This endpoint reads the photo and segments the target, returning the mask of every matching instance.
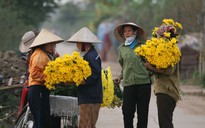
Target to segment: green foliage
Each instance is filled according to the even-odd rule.
[[[201,28],[199,22],[198,23],[199,18],[197,18],[201,15],[202,7],[202,0],[171,0],[172,1],[164,0],[156,0],[155,2],[151,0],[87,0],[77,3],[71,1],[66,4],[62,6],[58,14],[60,15],[59,18],[55,19],[55,23],[50,25],[50,27],[58,29],[64,32],[68,32],[65,34],[69,35],[68,31],[75,31],[84,26],[88,27],[95,32],[101,22],[114,22],[118,23],[123,22],[134,22],[141,26],[144,29],[148,36],[151,36],[151,32],[154,27],[161,25],[162,20],[166,18],[171,18],[179,22],[183,25],[183,31],[181,31],[185,33],[190,32],[199,32]]]
[[[93,15],[91,16],[96,18],[94,19],[90,19],[90,23],[94,21],[95,27],[98,26],[99,22],[103,22],[102,21],[110,18],[114,18],[121,21],[122,22],[126,22],[131,21],[136,23],[142,27],[144,28],[148,35],[149,36],[151,36],[151,32],[154,27],[157,26],[161,25],[162,20],[166,18],[171,18],[179,22],[183,25],[183,32],[199,32],[201,27],[198,21],[201,14],[202,8],[202,0],[170,0],[172,1],[164,0],[156,0],[156,3],[151,0],[119,0],[121,1],[113,0],[98,0],[96,1],[91,1],[90,5],[95,5],[95,11],[88,15]]]
[[[85,0],[80,2],[70,1],[66,4],[61,7],[54,15],[53,21],[48,21],[45,23],[47,27],[51,29],[58,30],[59,34],[66,39],[72,35],[76,31],[85,26],[89,27],[93,32],[96,32],[98,25],[102,22],[112,22],[118,24],[124,22],[134,22],[141,26],[145,31],[148,38],[151,37],[151,33],[153,28],[157,26],[161,25],[163,19],[167,18],[171,18],[179,22],[183,25],[183,30],[180,34],[191,32],[199,32],[202,27],[201,26],[198,21],[201,14],[202,6],[202,0],[170,0],[172,1],[164,0],[157,0],[154,2],[151,0]]]
[[[21,21],[21,19],[18,19],[17,16],[16,12],[11,12],[9,9],[5,8],[0,8],[0,24],[1,24],[0,28],[1,32],[0,37],[1,42],[0,40],[1,47],[0,50],[12,49],[13,46],[17,46],[17,42],[16,44],[18,38],[20,38],[19,32],[22,30],[23,30],[24,26]]]
[[[204,73],[200,76],[199,72],[195,72],[194,74],[193,72],[194,82],[198,85],[199,85],[203,87],[205,87],[205,73]]]
[[[120,87],[121,86],[117,85],[113,80],[114,84],[114,98],[111,104],[110,105],[111,108],[115,108],[115,106],[119,107],[122,106],[123,98],[123,92]]]
[[[84,26],[88,26],[91,30],[95,31],[100,23],[109,19],[113,19],[122,22],[132,21],[144,28],[148,36],[151,36],[151,32],[154,27],[160,25],[162,20],[166,18],[171,18],[179,22],[183,25],[183,33],[192,32],[197,32],[201,31],[202,20],[199,19],[202,14],[202,0],[170,0],[172,1],[164,0],[157,0],[154,2],[151,0],[86,0],[76,4],[74,1],[70,1],[66,4],[56,13],[58,17],[55,17],[54,23],[50,23],[50,28],[58,30],[62,30],[62,35],[69,35],[68,31],[75,31]],[[0,22],[1,24],[0,29],[3,30],[2,34],[0,35],[1,43],[0,41],[1,46],[0,50],[13,49],[18,50],[18,45],[20,41],[22,35],[27,31],[37,27],[50,16],[49,13],[54,11],[57,6],[56,2],[53,0],[0,0]]]
[[[16,0],[16,2],[14,2],[14,5],[11,10],[14,11],[16,11],[17,15],[18,18],[23,20],[22,21],[26,24],[24,25],[31,25],[38,26],[39,24],[40,23],[47,19],[49,15],[47,15],[51,12],[53,12],[53,8],[54,10],[57,6],[57,5],[54,0]]]
[[[62,22],[67,23],[65,22],[69,22],[71,24],[75,24],[75,22],[81,19],[81,17],[80,12],[81,12],[79,7],[73,4],[68,4],[64,6],[63,6],[60,11],[61,15],[61,17],[59,17],[59,21]],[[77,14],[79,15],[76,15]]]
[[[80,4],[75,4],[75,3],[71,1],[63,5],[52,15],[52,19],[49,21],[44,22],[43,26],[50,29],[57,30],[60,36],[66,39],[70,37],[73,33],[74,32],[78,30],[84,26],[87,26],[88,24],[88,22],[86,22],[88,17],[85,15],[84,14],[84,8],[80,6],[82,5]],[[87,13],[86,11],[85,13]]]
[[[58,84],[60,85],[56,85],[56,89],[55,89],[51,91],[51,95],[59,95],[68,96],[72,96],[76,97],[77,96],[77,92],[75,91],[77,91],[77,87],[74,85],[70,86],[72,85],[67,85],[69,86]]]
[[[18,51],[18,46],[21,40],[22,35],[27,31],[31,30],[38,27],[39,24],[43,22],[47,17],[48,19],[48,14],[54,10],[57,6],[54,0],[43,0],[45,1],[39,0],[1,0],[0,3],[0,24],[1,24],[0,28],[1,32],[0,37],[0,42],[1,48],[0,46],[0,51],[10,50],[14,50]]]
[[[1,105],[0,112],[0,128],[8,128],[13,126],[11,125],[14,125],[15,116],[16,112],[19,103],[19,99],[18,95],[19,96],[16,92],[17,91],[11,90],[13,91],[0,91],[0,107]]]
[[[107,19],[110,17],[120,14],[121,10],[121,7],[123,3],[123,0],[106,0],[102,1],[96,4],[95,8],[96,10],[96,15],[99,17],[99,21],[97,23]]]
[[[114,81],[114,92],[115,96],[116,96],[122,100],[123,98],[123,93],[119,85],[117,85]]]

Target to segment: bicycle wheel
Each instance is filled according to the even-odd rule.
[[[34,121],[33,123],[33,117],[31,113],[30,108],[27,106],[26,106],[18,117],[16,121],[15,126],[14,128],[32,128],[33,126]]]
[[[61,124],[63,128],[78,128],[78,115],[73,115],[75,116],[62,116],[61,119]]]

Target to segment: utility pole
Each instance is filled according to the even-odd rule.
[[[200,20],[201,22],[200,21],[201,27],[201,35],[200,50],[200,61],[199,70],[200,76],[202,79],[204,72],[205,74],[205,23],[204,25],[205,19],[205,0],[202,0],[202,11]]]

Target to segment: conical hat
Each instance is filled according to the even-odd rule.
[[[50,43],[54,43],[52,42],[56,43],[59,43],[64,41],[62,38],[49,31],[45,29],[42,29],[36,38],[33,42],[31,46],[29,47],[31,48],[42,45]]]
[[[137,35],[138,34],[140,36],[144,34],[144,31],[141,27],[134,23],[130,22],[126,23],[123,23],[119,25],[115,28],[114,33],[115,36],[118,41],[123,42],[125,41],[125,39],[123,35],[123,26],[127,26],[127,25],[136,27],[138,31]]]
[[[82,28],[71,37],[67,40],[67,42],[76,43],[80,42],[83,43],[102,43],[102,41],[100,41],[94,33],[90,31],[87,27],[84,27]]]
[[[36,36],[34,32],[33,31],[30,31],[26,32],[23,36],[20,44],[19,45],[19,49],[22,53],[27,52],[30,50],[29,48],[31,44],[32,44]]]

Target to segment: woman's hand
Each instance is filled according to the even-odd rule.
[[[143,63],[146,68],[152,70],[153,68],[153,67],[149,62],[145,62]]]
[[[121,80],[121,78],[119,77],[115,79],[114,80],[114,84],[115,82],[118,86],[120,84]]]
[[[165,73],[165,69],[158,69],[153,66],[148,62],[144,62],[144,66],[149,70],[150,70],[155,73],[164,74]]]

